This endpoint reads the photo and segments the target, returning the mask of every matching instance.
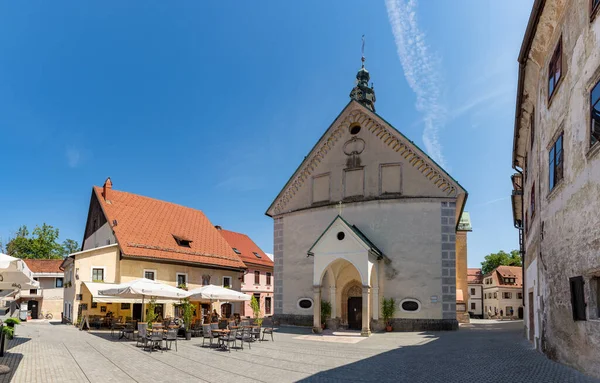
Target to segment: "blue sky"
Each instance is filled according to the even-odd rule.
[[[199,2],[195,1],[95,2],[0,2],[0,136],[1,148],[0,237],[5,241],[23,224],[33,227],[44,222],[60,228],[61,238],[82,239],[92,185],[101,185],[108,175],[117,189],[158,198],[203,210],[214,224],[249,234],[267,253],[272,251],[272,220],[263,214],[306,154],[347,103],[360,62],[360,35],[366,34],[366,64],[375,85],[378,113],[439,161],[470,193],[468,204],[474,230],[469,237],[469,266],[477,266],[487,253],[517,248],[517,233],[512,224],[510,201],[511,156],[518,53],[533,0],[491,2],[472,0],[407,2],[403,0],[373,1],[313,1],[293,2]]]

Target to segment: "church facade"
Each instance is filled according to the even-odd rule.
[[[274,219],[274,315],[284,324],[312,325],[316,333],[321,330],[321,304],[328,301],[332,309],[328,326],[360,330],[365,336],[384,327],[381,310],[382,298],[395,298],[396,310],[393,320],[393,330],[452,330],[458,327],[456,304],[456,233],[467,196],[465,189],[412,142],[375,113],[375,93],[368,85],[370,75],[363,65],[357,75],[357,84],[350,94],[350,101],[316,144],[265,213]]]

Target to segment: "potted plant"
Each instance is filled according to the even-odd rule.
[[[321,304],[321,324],[323,329],[325,329],[326,325],[326,321],[330,318],[332,309],[331,303],[328,301],[323,301],[322,299]]]
[[[184,298],[182,301],[182,305],[183,317],[185,332],[186,340],[191,340],[191,336],[192,334],[190,330],[193,314],[193,308],[194,308],[192,303],[190,303],[188,298]]]
[[[156,312],[155,314],[156,303],[154,298],[152,298],[149,302],[147,307],[147,311],[146,318],[147,328],[150,329],[152,328],[152,323],[156,320],[157,316]]]
[[[255,325],[260,326],[262,325],[263,319],[259,317],[261,313],[260,310],[260,303],[256,298],[254,295],[252,295],[250,303],[251,308],[253,312],[255,320],[254,321]]]
[[[21,323],[19,319],[17,318],[8,318],[4,320],[4,324],[10,329],[11,333],[9,339],[13,339],[12,338],[14,335],[15,331],[15,327],[16,325]]]
[[[392,324],[391,320],[394,316],[396,309],[395,301],[394,298],[388,298],[390,299],[383,298],[382,303],[382,314],[384,321],[386,325],[386,331],[390,332],[391,330],[392,332]]]

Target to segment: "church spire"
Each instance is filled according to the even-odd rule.
[[[352,90],[350,94],[350,98],[355,100],[374,112],[375,112],[375,108],[374,104],[376,100],[373,85],[369,88],[369,83],[370,77],[369,73],[365,68],[364,61],[365,63],[364,49],[365,43],[364,34],[362,37],[362,55],[361,59],[362,65],[356,76],[356,86]]]

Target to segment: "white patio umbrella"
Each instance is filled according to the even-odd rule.
[[[13,289],[32,289],[39,288],[39,282],[33,279],[33,274],[22,259],[14,257],[1,253],[0,254],[0,289],[4,290]]]
[[[190,300],[233,301],[248,301],[252,298],[248,295],[237,291],[214,285],[207,285],[202,287],[189,291],[190,295]]]
[[[99,294],[110,296],[118,296],[122,298],[138,299],[141,298],[143,306],[145,297],[151,297],[178,299],[182,299],[190,296],[190,293],[182,289],[152,280],[144,278],[116,285],[106,290],[98,290]],[[144,316],[142,312],[142,321]]]

